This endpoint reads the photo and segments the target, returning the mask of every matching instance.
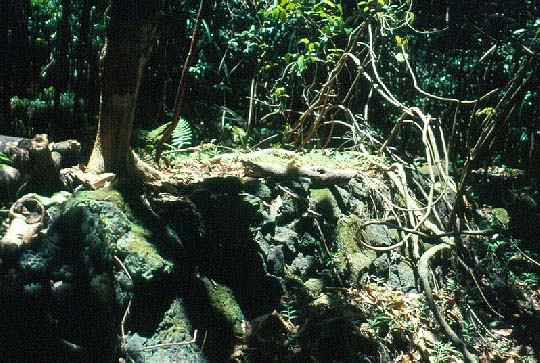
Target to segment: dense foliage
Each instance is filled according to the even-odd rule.
[[[531,74],[537,64],[539,20],[535,1],[515,1],[478,3],[441,1],[343,1],[283,0],[279,1],[205,1],[196,49],[197,56],[189,71],[188,88],[182,114],[192,125],[196,142],[215,138],[226,144],[242,143],[247,147],[277,133],[265,145],[290,142],[304,147],[352,145],[363,139],[355,136],[354,128],[376,130],[383,139],[400,115],[400,111],[374,91],[373,86],[382,82],[400,103],[416,106],[440,120],[452,147],[454,160],[465,159],[473,141],[478,138],[483,120],[493,112],[501,113],[496,137],[486,147],[485,162],[527,168],[532,139],[538,132],[538,76]],[[3,18],[0,41],[8,51],[2,59],[0,82],[0,125],[2,133],[28,135],[45,131],[57,137],[92,135],[96,122],[99,98],[99,53],[103,45],[107,1],[31,0],[25,1],[3,1],[0,10]],[[139,101],[136,124],[141,128],[155,128],[169,121],[183,62],[188,48],[198,5],[195,1],[164,1],[154,53],[145,73]],[[527,83],[501,110],[496,106],[513,76],[522,81],[530,77]],[[415,154],[416,136],[404,127],[398,146]],[[487,98],[476,104],[460,104],[455,100],[474,100],[487,94]],[[371,50],[376,62],[378,82],[369,58]],[[429,97],[418,89],[455,102]],[[405,61],[409,61],[416,80],[412,78]],[[371,27],[371,41],[367,29],[368,23]]]
[[[540,102],[540,3],[536,0],[483,1],[419,0],[175,0],[162,0],[151,60],[145,65],[136,111],[133,144],[145,160],[170,159],[177,177],[188,169],[209,176],[211,171],[244,172],[249,163],[227,165],[225,156],[216,154],[217,148],[274,148],[287,159],[282,176],[305,165],[311,156],[313,171],[325,176],[365,161],[367,175],[380,173],[394,187],[385,191],[383,183],[368,185],[384,203],[369,195],[376,213],[365,217],[381,219],[358,222],[343,239],[356,250],[358,234],[370,224],[387,225],[402,232],[402,241],[383,247],[363,244],[375,256],[402,248],[403,255],[416,264],[413,277],[426,300],[389,290],[383,282],[338,284],[336,296],[360,303],[367,322],[359,327],[389,346],[395,343],[392,331],[411,338],[417,331],[413,316],[429,322],[430,313],[437,318],[437,303],[459,311],[458,303],[480,317],[455,318],[464,325],[448,327],[450,343],[438,343],[426,350],[441,362],[468,356],[467,345],[507,358],[523,347],[540,348],[527,331],[540,325],[536,298],[540,287],[537,237],[540,232],[540,113],[537,106]],[[0,44],[5,51],[0,59],[0,134],[27,137],[46,132],[52,140],[79,139],[88,155],[99,118],[102,62],[111,16],[108,0],[1,0],[0,5]],[[307,208],[297,218],[309,216],[323,239],[343,227],[343,218],[334,217],[321,227],[318,214],[309,199],[278,186],[285,194],[260,205],[280,209],[284,202]],[[279,317],[288,329],[287,355],[301,345],[300,320],[308,321],[308,310],[295,307],[296,302],[282,299]],[[351,251],[338,244],[322,251],[327,266],[335,274],[351,264]],[[452,258],[437,262],[440,290],[431,293],[429,267],[436,254],[452,249]],[[0,166],[6,173],[18,165],[0,151]],[[265,233],[292,232],[290,220],[282,226],[264,227]],[[489,328],[516,339],[500,346]],[[163,155],[158,144],[170,128],[171,136]],[[339,209],[348,199],[342,194],[329,209]],[[318,149],[297,161],[294,151]],[[467,326],[474,321],[484,321],[489,327]],[[414,309],[401,313],[406,301]],[[215,198],[206,206],[214,213],[215,205]],[[229,212],[211,214],[213,221]],[[329,168],[318,154],[332,161]],[[194,44],[193,62],[187,53]],[[452,328],[461,335],[452,340]],[[481,330],[491,334],[491,338],[482,337]],[[183,151],[189,156],[173,159]]]

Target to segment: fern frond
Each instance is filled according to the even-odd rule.
[[[182,118],[181,117],[178,123],[172,134],[172,139],[171,143],[173,147],[177,148],[181,148],[185,146],[190,146],[192,139],[192,130],[190,125],[188,121]]]
[[[192,130],[190,125],[188,121],[182,118],[181,117],[176,127],[173,131],[171,138],[171,145],[175,148],[181,148],[185,146],[190,146],[192,139]],[[152,143],[156,143],[160,140],[164,133],[167,128],[172,122],[168,122],[148,132],[147,137],[148,141]]]
[[[160,140],[163,135],[163,134],[166,129],[170,124],[170,122],[161,125],[154,129],[149,131],[147,135],[148,140],[151,142],[156,143]]]
[[[0,168],[3,167],[7,166],[11,166],[12,164],[12,162],[10,158],[5,154],[0,152]]]

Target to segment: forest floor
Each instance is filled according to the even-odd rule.
[[[515,195],[530,195],[532,199],[539,197],[520,181],[524,177],[521,171],[496,169],[475,172],[485,178],[472,189],[473,199],[466,214],[471,225],[484,228],[491,227],[512,231],[466,239],[465,254],[469,257],[468,265],[459,259],[453,262],[438,260],[432,274],[435,285],[434,299],[448,322],[463,340],[475,351],[482,362],[536,362],[540,353],[538,343],[526,333],[540,328],[540,281],[537,246],[530,243],[531,233],[513,218],[521,219],[524,211],[516,213],[524,204]],[[286,330],[288,350],[302,350],[298,331],[306,332],[306,321],[313,317],[313,312],[331,306],[342,314],[356,316],[353,321],[360,334],[377,342],[380,361],[405,362],[421,361],[442,362],[459,362],[464,360],[460,350],[445,337],[430,311],[424,295],[418,286],[404,288],[388,282],[390,274],[374,274],[371,267],[360,281],[347,282],[345,286],[324,288],[312,297],[312,301],[300,311],[290,307],[290,301],[284,300],[279,314],[282,327]],[[210,145],[208,149],[198,149],[191,153],[173,158],[169,171],[186,183],[195,183],[210,177],[234,176],[239,177],[262,176],[285,177],[286,173],[278,174],[279,167],[318,170],[329,175],[334,172],[353,171],[378,178],[391,167],[386,159],[359,152],[343,152],[320,150],[307,153],[296,153],[280,149],[262,150],[249,153],[228,152],[220,153]],[[538,201],[528,200],[525,211],[533,219],[538,219]],[[415,263],[405,251],[393,251],[390,259],[399,264],[400,258]],[[252,163],[265,167],[266,175],[254,172]],[[426,166],[420,163],[413,167],[426,178]],[[334,263],[344,263],[339,257],[340,250],[334,250]],[[513,201],[507,201],[507,195],[514,195]],[[244,354],[241,350],[235,353],[240,357]]]
[[[83,346],[85,334],[66,321],[73,303],[82,304],[81,313],[100,305],[105,312],[111,306],[124,306],[121,337],[126,360],[153,362],[173,361],[181,356],[194,362],[465,362],[463,347],[452,340],[434,317],[431,302],[468,350],[481,362],[537,362],[540,354],[540,250],[537,242],[540,226],[540,197],[522,173],[501,169],[476,172],[464,218],[469,229],[495,233],[462,235],[459,254],[453,251],[428,261],[431,295],[426,294],[419,267],[421,257],[434,246],[446,243],[440,231],[449,215],[452,198],[451,181],[435,177],[421,160],[416,164],[390,164],[387,159],[355,151],[322,150],[300,153],[279,149],[246,152],[205,145],[169,155],[161,170],[175,180],[176,192],[148,194],[146,213],[132,212],[133,204],[114,191],[68,193],[47,212],[52,228],[19,257],[7,256],[0,262],[3,306],[18,311],[9,301],[12,293],[34,314],[34,305],[46,297],[60,336]],[[71,300],[65,289],[79,291],[70,271],[86,271],[93,290],[87,301]],[[81,251],[86,257],[63,251],[64,239],[71,241],[75,222],[85,238]],[[417,230],[410,229],[423,218],[410,212],[423,209],[430,206],[429,224]],[[10,203],[6,202],[0,218],[6,231]],[[111,268],[105,261],[114,253],[122,268]],[[81,327],[102,328],[91,320],[80,320]],[[116,295],[103,295],[109,282]],[[161,299],[147,292],[159,287]],[[43,296],[35,293],[41,289],[53,289]],[[55,281],[50,287],[41,284],[48,280]]]

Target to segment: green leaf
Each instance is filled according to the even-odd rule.
[[[11,166],[12,164],[12,162],[10,158],[5,154],[0,152],[0,165]]]
[[[487,107],[480,110],[476,111],[475,115],[477,116],[486,115],[486,116],[491,114],[494,110],[494,108],[492,107]]]
[[[409,23],[411,24],[413,23],[415,18],[415,14],[413,12],[409,11],[407,11],[407,15]]]
[[[296,63],[297,63],[298,71],[299,73],[303,73],[307,67],[306,60],[306,58],[302,55],[300,55],[297,60]]]
[[[150,142],[158,142],[161,138],[163,134],[166,129],[170,124],[170,122],[168,122],[152,130],[147,134],[147,138],[148,138]]]
[[[329,0],[324,0],[321,2],[333,8],[337,7],[336,6],[336,4],[335,4]]]
[[[286,91],[284,87],[279,87],[275,89],[274,94],[275,96],[280,97],[284,96]]]

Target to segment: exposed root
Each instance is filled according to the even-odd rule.
[[[470,352],[465,342],[455,333],[446,320],[443,314],[439,310],[434,300],[431,287],[429,280],[430,261],[437,253],[449,250],[454,246],[450,244],[443,243],[433,246],[422,254],[418,262],[417,269],[420,281],[429,307],[437,321],[446,335],[461,351],[463,353],[465,362],[473,363],[477,363],[478,361],[477,357]]]

